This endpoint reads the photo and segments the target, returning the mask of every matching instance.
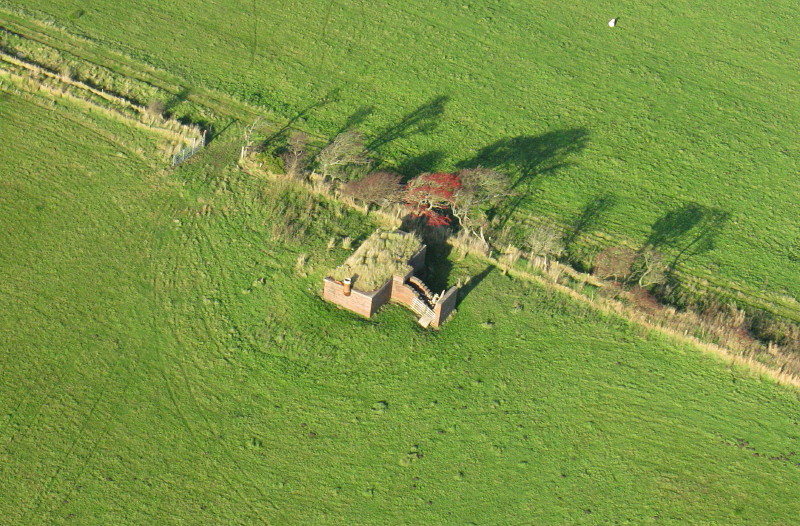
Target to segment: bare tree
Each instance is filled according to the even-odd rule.
[[[344,170],[349,166],[367,165],[371,163],[371,159],[367,157],[362,134],[356,131],[346,131],[336,136],[333,141],[320,151],[316,159],[318,167],[324,177],[334,179],[342,179]]]
[[[598,253],[595,258],[593,274],[604,279],[613,279],[619,281],[626,281],[631,277],[633,266],[638,256],[637,252],[626,247],[609,247]]]
[[[241,149],[240,155],[240,159],[244,159],[251,151],[253,146],[253,134],[255,129],[260,123],[262,119],[259,117],[257,117],[250,126],[245,129],[243,136],[243,145]]]
[[[148,104],[145,110],[147,115],[152,118],[159,117],[157,118],[162,118],[164,113],[166,110],[166,106],[163,101],[156,99],[152,99]]]
[[[307,150],[308,138],[306,134],[301,132],[295,132],[290,135],[286,149],[280,156],[283,162],[285,174],[290,177],[294,178],[303,176],[308,163],[309,154]]]
[[[640,287],[647,287],[653,285],[663,284],[667,278],[667,272],[668,268],[661,253],[651,247],[646,247],[639,252],[637,258],[632,267],[632,278],[636,279]]]
[[[461,184],[453,199],[451,207],[452,213],[459,221],[461,227],[484,240],[484,228],[488,225],[489,213],[502,203],[504,199],[511,195],[510,183],[507,176],[500,172],[485,168],[464,169],[456,174]]]
[[[401,176],[393,173],[380,171],[371,173],[360,179],[346,183],[342,188],[343,195],[344,194],[369,204],[381,205],[391,203],[399,200],[401,189]]]
[[[556,258],[562,255],[565,249],[563,238],[563,231],[553,224],[547,223],[543,223],[531,230],[526,240],[526,247],[531,258],[539,257],[544,259],[546,265],[548,258]]]

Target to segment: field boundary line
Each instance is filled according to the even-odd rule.
[[[170,137],[174,140],[187,143],[191,140],[187,136],[164,127],[149,125],[121,112],[95,104],[68,91],[59,91],[38,81],[33,77],[26,77],[18,73],[0,67],[0,74],[4,74],[14,81],[20,89],[33,93],[33,91],[25,88],[26,81],[34,82],[39,91],[44,91],[54,96],[65,97],[78,101],[119,118],[125,122],[152,132]],[[44,75],[55,80],[89,92],[113,104],[120,104],[142,114],[146,110],[124,98],[112,95],[102,90],[99,90],[79,81],[72,79],[67,79],[40,66],[26,62],[0,51],[0,60],[23,68],[32,73]],[[188,131],[194,131],[185,125],[181,125]]]
[[[5,27],[23,37],[37,42],[43,45],[66,52],[88,62],[161,89],[173,95],[176,95],[189,84],[184,79],[104,46],[97,42],[71,33],[57,26],[45,24],[27,15],[22,15],[0,5],[0,27]],[[263,115],[267,110],[254,108],[229,96],[201,87],[192,86],[187,99],[212,110],[219,115],[246,121]]]

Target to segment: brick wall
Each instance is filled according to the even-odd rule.
[[[406,278],[399,276],[394,276],[392,282],[391,299],[409,307],[416,297],[414,290],[404,283]]]
[[[384,304],[388,301],[391,294],[392,286],[392,282],[388,281],[384,286],[377,290],[369,293],[366,293],[353,288],[351,292],[350,296],[345,296],[343,290],[343,286],[337,283],[331,278],[324,278],[323,298],[334,303],[366,317],[370,317]]]
[[[373,298],[372,309],[370,315],[374,314],[378,309],[389,301],[392,295],[393,285],[393,280],[387,280],[387,282],[379,289],[371,293]]]
[[[427,246],[423,244],[420,250],[410,259],[408,264],[414,269],[414,274],[420,271],[424,268],[425,262],[426,252]]]
[[[378,289],[368,293],[353,288],[349,297],[344,295],[343,286],[337,283],[330,277],[324,278],[323,298],[349,310],[368,318],[375,314],[377,310],[391,299],[399,303],[410,307],[417,297],[417,293],[413,288],[406,284],[407,279],[415,273],[424,268],[427,247],[424,245],[409,261],[409,265],[413,268],[404,276],[395,276]],[[455,309],[458,287],[451,287],[440,299],[434,307],[435,317],[431,325],[438,328]]]
[[[453,286],[442,296],[434,307],[435,318],[432,322],[433,327],[439,327],[448,318],[455,308],[457,297],[458,287]]]

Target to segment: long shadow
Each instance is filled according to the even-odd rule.
[[[164,114],[171,115],[174,109],[180,104],[188,99],[192,92],[191,88],[187,86],[182,86],[180,91],[171,98],[164,106]]]
[[[217,131],[213,123],[199,123],[202,129],[206,130],[206,146],[215,140],[227,131],[231,126],[237,122],[237,119],[233,118],[221,129]]]
[[[372,115],[375,111],[375,106],[362,106],[350,115],[336,133],[336,135],[339,135],[353,129],[357,128],[366,121],[366,119]]]
[[[507,173],[511,178],[512,198],[508,199],[494,214],[500,216],[504,224],[522,204],[531,198],[535,189],[534,182],[542,177],[554,174],[560,169],[572,165],[569,157],[583,150],[588,142],[589,132],[584,128],[574,128],[554,131],[537,136],[520,136],[501,139],[490,145],[483,148],[472,158],[458,163],[457,167],[463,169],[483,167],[497,170]]]
[[[425,273],[421,276],[433,293],[440,293],[446,290],[450,285],[449,281],[453,266],[449,256],[452,250],[452,246],[446,243],[431,243],[427,245]]]
[[[603,217],[618,203],[615,195],[610,193],[604,193],[590,199],[583,207],[580,212],[570,223],[565,230],[564,236],[562,240],[566,256],[572,265],[579,271],[587,272],[591,270],[586,255],[581,252],[578,242],[584,234],[599,228]]]
[[[436,171],[444,157],[444,152],[435,150],[413,157],[408,158],[398,165],[396,170],[403,178],[404,183],[420,174]]]
[[[397,123],[388,127],[382,131],[365,146],[368,151],[374,151],[391,142],[417,134],[427,134],[431,132],[436,128],[444,113],[446,105],[450,98],[447,96],[439,96],[420,106],[406,115]]]
[[[448,288],[450,276],[453,266],[449,256],[452,250],[452,246],[446,242],[449,232],[447,227],[428,227],[426,218],[407,214],[401,221],[400,230],[416,234],[427,245],[425,268],[421,276],[425,282],[434,293],[438,293]]]
[[[606,193],[594,197],[585,204],[581,211],[571,222],[568,226],[563,239],[565,249],[569,252],[570,248],[574,246],[577,240],[585,233],[596,228],[599,224],[603,215],[610,211],[617,204],[617,199],[615,195],[610,193]]]
[[[339,98],[340,89],[335,87],[318,100],[313,102],[301,110],[295,115],[287,121],[285,125],[266,138],[260,143],[259,148],[262,150],[274,149],[281,146],[295,122],[317,109],[321,108],[331,103],[337,102]]]
[[[571,165],[567,158],[585,148],[589,134],[585,128],[575,128],[549,132],[538,136],[522,136],[501,139],[490,145],[483,148],[472,158],[458,164],[458,168],[475,168],[480,167],[505,170],[513,177],[512,186],[516,188],[527,184],[534,178],[554,173],[558,169]]]
[[[671,265],[674,269],[678,264],[691,257],[714,249],[715,240],[731,217],[730,213],[716,208],[704,206],[694,202],[688,202],[680,207],[666,213],[652,225],[650,234],[645,245],[656,249],[670,248],[677,251]]]
[[[459,307],[470,293],[493,271],[497,268],[493,265],[489,265],[482,271],[478,274],[471,277],[469,281],[459,289],[456,306]]]
[[[450,257],[453,246],[447,242],[446,227],[429,227],[424,218],[407,215],[403,220],[400,229],[407,232],[412,232],[418,235],[427,246],[425,268],[420,276],[433,293],[442,293],[454,284],[452,280],[453,263]],[[489,265],[486,269],[474,276],[465,284],[458,289],[457,307],[466,297],[486,276],[496,268],[494,265]]]

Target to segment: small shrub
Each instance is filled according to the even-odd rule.
[[[348,131],[338,135],[324,148],[320,151],[316,158],[317,166],[325,178],[342,180],[346,178],[346,168],[354,166],[371,164],[372,160],[367,157],[362,134],[356,131]]]
[[[309,155],[307,149],[308,143],[308,139],[307,135],[301,132],[295,132],[290,135],[286,149],[280,156],[283,163],[285,173],[288,177],[297,178],[305,178]]]
[[[305,269],[308,262],[308,258],[307,254],[302,254],[298,256],[295,265],[295,274],[304,278],[306,275]]]
[[[368,204],[381,205],[385,205],[397,201],[401,192],[400,176],[389,172],[372,172],[361,179],[349,182],[342,187],[342,194],[364,202]]]
[[[156,99],[149,102],[146,108],[146,114],[151,117],[159,117],[163,116],[165,109],[165,105],[163,101]]]
[[[594,265],[593,274],[603,279],[611,279],[622,282],[627,281],[631,276],[634,263],[637,261],[638,256],[636,252],[626,247],[610,247],[603,250],[597,254],[594,260]]]
[[[554,224],[550,223],[543,223],[530,231],[525,241],[525,246],[531,259],[538,258],[543,258],[546,265],[547,258],[557,258],[561,256],[565,250],[563,239],[564,235],[563,231]]]
[[[499,259],[501,263],[510,267],[513,267],[515,263],[519,260],[522,255],[522,251],[516,247],[509,244],[503,251]]]

